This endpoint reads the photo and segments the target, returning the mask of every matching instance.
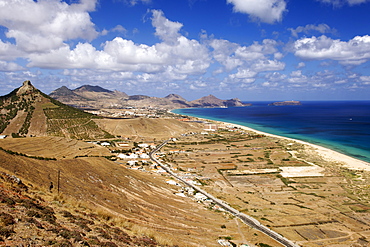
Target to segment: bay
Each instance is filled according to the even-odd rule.
[[[174,113],[214,120],[238,124],[268,133],[300,140],[325,147],[364,161],[370,162],[370,101],[303,101],[301,106],[269,106],[269,102],[245,102],[252,103],[252,106],[240,107],[218,108],[195,108],[179,109],[173,110]]]

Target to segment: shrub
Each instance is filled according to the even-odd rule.
[[[16,233],[13,231],[14,230],[8,227],[0,227],[0,236],[2,236],[6,238],[10,237],[13,233]]]
[[[33,218],[27,218],[26,221],[30,223],[35,225],[36,227],[40,229],[44,229],[44,228],[40,222]]]
[[[73,245],[68,241],[63,241],[61,242],[56,244],[53,246],[62,247],[73,247]]]
[[[15,222],[15,221],[12,215],[8,214],[4,212],[1,212],[0,215],[0,222],[5,226],[13,225]]]
[[[118,247],[115,243],[111,242],[104,242],[100,244],[102,245],[100,246],[105,247]]]

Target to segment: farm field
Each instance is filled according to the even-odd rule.
[[[223,200],[236,209],[257,219],[262,223],[287,238],[303,246],[358,246],[363,246],[370,237],[370,215],[369,194],[370,178],[368,172],[349,170],[338,164],[321,159],[308,147],[299,143],[292,143],[287,140],[264,136],[251,133],[233,132],[220,130],[206,135],[191,135],[181,138],[162,149],[166,155],[165,160],[173,167],[179,171],[196,176],[206,191]]]

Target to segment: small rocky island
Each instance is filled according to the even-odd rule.
[[[300,101],[295,101],[291,100],[293,101],[287,101],[275,102],[268,105],[270,106],[289,106],[302,105]]]

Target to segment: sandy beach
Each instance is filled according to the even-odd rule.
[[[370,163],[351,157],[346,155],[318,145],[291,138],[285,137],[280,136],[260,131],[244,126],[236,124],[225,122],[215,121],[224,124],[230,125],[246,130],[272,137],[288,140],[302,144],[311,147],[315,152],[326,160],[332,162],[336,162],[339,164],[344,166],[349,169],[370,171]]]
[[[287,140],[305,145],[309,147],[320,156],[326,160],[331,162],[335,162],[349,169],[355,170],[359,170],[370,171],[370,163],[360,160],[338,152],[322,146],[303,141],[291,138],[276,135],[260,131],[241,125],[228,122],[213,120],[202,118],[196,117],[199,119],[206,121],[212,121],[221,124],[234,126],[245,130],[254,132],[260,134],[273,137]]]

